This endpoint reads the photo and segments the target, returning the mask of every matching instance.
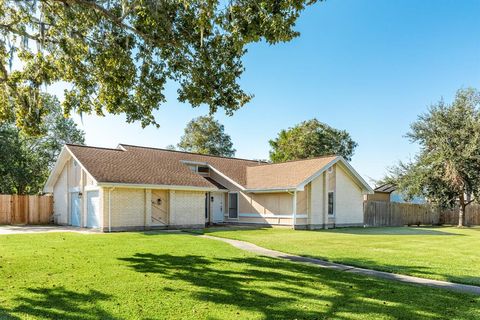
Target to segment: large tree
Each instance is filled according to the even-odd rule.
[[[201,116],[190,121],[186,126],[184,134],[181,138],[181,140],[177,145],[180,150],[204,154],[232,157],[234,156],[236,151],[233,147],[230,136],[224,132],[224,126],[210,116]]]
[[[168,80],[179,83],[178,99],[193,106],[208,105],[211,113],[222,107],[229,116],[250,100],[252,96],[242,90],[238,82],[244,70],[242,58],[249,43],[264,41],[271,44],[289,41],[300,34],[293,29],[300,12],[318,0],[233,0],[229,1],[211,0],[32,0],[28,1],[0,0],[0,122],[16,118],[17,126],[28,133],[38,134],[38,126],[48,113],[40,93],[42,86],[64,81],[72,85],[65,92],[63,105],[65,114],[72,113],[125,114],[128,122],[140,121],[143,126],[157,124],[152,112],[165,102],[164,89]],[[9,68],[17,59],[16,68]]]
[[[64,117],[59,101],[53,96],[44,94],[42,98],[44,102],[44,106],[48,111],[48,115],[46,121],[39,127],[42,134],[38,136],[32,137],[19,130],[13,123],[6,123],[0,124],[0,193],[31,194],[37,193],[41,191],[50,171],[56,160],[61,149],[65,143],[71,143],[84,144],[84,135],[83,131],[79,130],[73,120]]]
[[[411,125],[411,129],[407,136],[411,141],[420,144],[420,151],[411,162],[401,163],[392,168],[386,180],[396,184],[408,196],[423,195],[433,202],[443,206],[452,206],[458,204],[460,209],[458,226],[464,226],[466,206],[480,195],[480,93],[474,89],[464,89],[457,92],[455,99],[450,105],[442,100],[430,107],[428,112],[419,116],[417,120]]]
[[[282,162],[292,160],[305,159],[327,155],[339,155],[344,157],[345,159],[350,160],[357,145],[351,138],[348,132],[344,130],[339,130],[332,127],[315,119],[312,119],[301,123],[293,127],[286,130],[281,130],[277,138],[269,141],[271,147],[270,158],[271,162]]]

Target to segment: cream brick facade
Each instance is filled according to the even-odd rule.
[[[98,185],[94,178],[68,153],[64,153],[61,163],[57,165],[53,181],[49,189],[54,195],[54,215],[56,224],[71,224],[71,204],[72,196],[79,197],[80,219],[80,226],[85,227],[88,220],[94,226],[95,219],[87,219],[87,201],[89,192],[99,192],[98,220],[100,229],[105,231],[130,230],[141,230],[153,228],[199,228],[206,225],[206,205],[211,206],[211,201],[206,202],[206,194],[214,188],[199,187],[193,192],[194,187],[129,184],[123,183],[114,185],[106,183]],[[341,160],[317,172],[308,179],[286,190],[266,189],[259,189],[246,190],[210,167],[210,178],[238,195],[238,218],[228,218],[229,199],[227,190],[218,190],[214,192],[226,192],[223,203],[224,221],[228,223],[240,223],[294,226],[300,228],[320,228],[334,226],[363,225],[363,194],[370,188],[342,158]],[[328,192],[334,192],[334,215],[328,215]],[[96,207],[96,203],[93,199],[90,208]]]
[[[205,192],[170,190],[170,211],[169,209],[170,217],[170,226],[187,227],[203,227],[205,224]]]
[[[146,205],[146,189],[110,188],[111,189],[105,188],[103,194],[103,204],[104,208],[103,213],[103,228],[108,229],[109,224],[112,230],[129,229],[140,229],[145,227],[147,214]],[[109,216],[110,218],[110,225],[109,222]],[[109,206],[110,203],[111,209]]]

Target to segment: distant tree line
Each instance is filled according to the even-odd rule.
[[[38,134],[34,136],[26,134],[15,125],[15,119],[0,124],[0,193],[7,194],[36,194],[41,192],[51,169],[53,166],[64,144],[69,143],[84,144],[84,132],[78,128],[72,119],[65,118],[59,101],[54,95],[42,94],[43,106],[49,112],[45,120],[39,127]]]

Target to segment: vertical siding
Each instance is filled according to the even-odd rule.
[[[323,187],[324,182],[325,172],[315,179],[310,183],[311,193],[311,197],[310,201],[311,205],[310,217],[310,224],[319,225],[323,223],[324,203],[324,185]]]
[[[363,224],[363,194],[360,188],[347,174],[344,168],[337,165],[336,184],[336,211],[335,222],[337,225],[348,224]]]
[[[193,191],[185,191],[171,190],[169,196],[170,202],[170,206],[169,210],[170,214],[170,226],[197,226],[197,227],[205,225],[205,192]]]
[[[304,191],[297,192],[297,214],[308,214],[309,212],[309,193],[310,185],[307,185],[304,190]]]
[[[64,225],[68,224],[69,201],[68,188],[68,183],[67,166],[64,166],[62,171],[53,188],[54,206],[54,222],[57,224]]]
[[[239,188],[215,172],[211,172],[210,176],[231,191],[238,191],[239,197],[239,215],[244,214],[258,214],[258,217],[239,217],[239,219],[230,219],[230,221],[249,223],[279,224],[286,225],[291,225],[292,223],[291,218],[293,210],[293,199],[291,194],[285,192],[256,194],[250,193],[242,193]],[[297,213],[302,214],[306,213],[308,206],[306,202],[307,191],[297,193]],[[284,215],[289,217],[281,218],[265,218],[272,215]],[[228,206],[226,212],[228,215]]]
[[[95,181],[81,167],[78,163],[75,166],[75,159],[70,158],[65,164],[53,188],[54,204],[54,211],[55,223],[60,224],[70,224],[70,193],[74,190],[77,192],[81,192],[83,196],[80,201],[80,210],[81,224],[83,227],[86,223],[87,206],[86,199],[86,192],[85,187],[87,186],[91,187],[96,185]],[[104,221],[100,221],[101,224]]]

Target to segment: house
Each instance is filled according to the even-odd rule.
[[[311,229],[327,227],[363,225],[363,195],[374,192],[346,160],[338,156],[331,156],[274,164],[250,160],[205,155],[122,144],[113,149],[74,145],[65,145],[45,185],[45,192],[54,194],[54,217],[57,224],[101,229],[105,231],[133,230],[157,228],[200,228],[213,223],[279,225]]]
[[[406,198],[403,194],[398,191],[396,186],[392,184],[384,184],[379,186],[374,189],[374,193],[366,195],[366,200],[371,201],[382,201],[400,203],[424,204],[427,202],[425,198],[417,196],[412,199],[406,200]]]

